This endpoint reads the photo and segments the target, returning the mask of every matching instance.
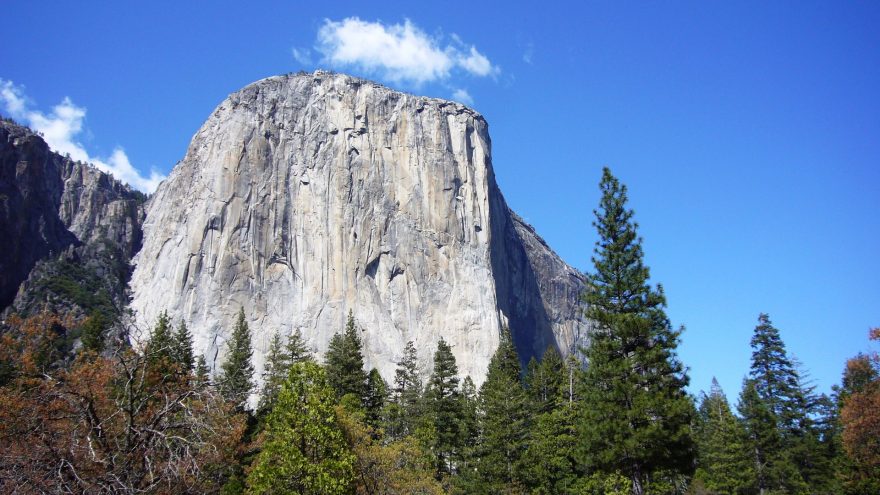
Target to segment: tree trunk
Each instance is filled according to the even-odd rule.
[[[641,470],[637,468],[633,472],[631,476],[632,486],[632,495],[644,495],[644,485],[642,477]]]

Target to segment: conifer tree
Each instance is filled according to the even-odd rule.
[[[535,361],[533,357],[530,361],[525,379],[525,385],[535,414],[540,414],[552,411],[564,400],[564,390],[567,383],[567,372],[564,361],[555,347],[551,346],[544,352],[540,362]]]
[[[201,389],[210,385],[210,370],[203,355],[199,354],[196,360],[195,369],[194,371],[196,387]]]
[[[366,394],[363,401],[363,406],[365,413],[365,420],[368,426],[375,430],[379,428],[383,410],[388,394],[388,386],[376,368],[373,368],[368,375],[367,381]]]
[[[367,380],[362,351],[362,345],[353,316],[350,310],[344,332],[335,334],[331,339],[328,350],[325,356],[325,363],[331,387],[335,390],[338,398],[350,393],[362,402],[366,392]]]
[[[280,335],[276,332],[273,336],[270,342],[269,348],[266,354],[264,369],[262,374],[263,384],[258,410],[262,414],[268,412],[274,405],[275,401],[283,383],[286,379],[290,368],[290,362],[282,343]]]
[[[386,434],[392,439],[400,439],[415,432],[421,413],[422,384],[419,373],[416,350],[413,341],[408,341],[405,347],[402,359],[397,364],[389,406],[386,412]]]
[[[754,379],[745,380],[738,407],[746,433],[746,449],[750,456],[753,474],[746,484],[746,492],[751,493],[758,493],[762,494],[779,492],[786,493],[798,493],[805,489],[802,479],[783,448],[783,438],[778,426],[778,421],[770,405],[760,397]]]
[[[753,465],[750,461],[746,444],[745,431],[737,418],[733,415],[726,397],[717,381],[713,378],[710,394],[703,394],[696,421],[695,434],[698,447],[698,466],[694,479],[700,481],[710,493],[737,493],[748,484],[748,480],[752,478]]]
[[[324,370],[313,362],[301,362],[291,367],[289,376],[280,391],[275,406],[269,414],[262,447],[247,478],[248,493],[261,494],[293,493],[314,494],[347,494],[353,491],[355,458],[347,446],[334,410],[334,392],[330,386]]]
[[[462,404],[458,388],[459,382],[457,365],[449,345],[441,336],[434,357],[434,368],[430,378],[426,395],[427,409],[433,420],[436,439],[433,451],[435,456],[436,476],[439,480],[453,473],[462,449],[463,437],[461,429]]]
[[[286,352],[286,358],[290,365],[311,360],[312,360],[312,353],[301,333],[300,329],[296,329],[294,333],[290,336],[285,348]]]
[[[254,369],[252,362],[252,356],[251,333],[242,307],[238,313],[237,320],[229,341],[225,362],[221,366],[221,371],[218,381],[219,390],[225,399],[235,405],[237,410],[242,411],[246,408],[247,401],[254,387],[253,380]]]
[[[188,374],[193,370],[195,363],[194,358],[192,336],[185,323],[182,320],[173,336],[173,360],[179,366],[182,373]]]
[[[167,312],[163,311],[159,314],[156,323],[150,334],[145,348],[145,352],[150,363],[154,365],[163,360],[169,363],[173,361],[175,344],[174,340],[173,331]]]
[[[588,367],[582,378],[582,411],[581,432],[586,443],[585,460],[588,465],[608,474],[622,472],[631,480],[633,495],[643,495],[647,483],[655,473],[687,474],[692,471],[694,451],[690,428],[695,409],[685,391],[689,379],[675,353],[681,331],[673,330],[665,313],[665,297],[661,287],[653,288],[648,284],[650,270],[643,263],[643,252],[632,210],[627,209],[626,188],[605,167],[600,185],[602,196],[594,223],[599,235],[593,259],[595,272],[589,276],[589,287],[583,299],[589,304],[588,315],[597,325],[587,352]]]
[[[528,400],[520,378],[520,362],[508,328],[501,331],[499,346],[490,361],[486,378],[479,391],[480,425],[480,435],[474,464],[481,484],[489,493],[507,489],[522,482],[521,469],[529,428],[529,415]]]
[[[478,399],[476,387],[470,376],[466,376],[462,383],[460,397],[461,395],[462,409],[461,420],[465,449],[474,445],[479,432],[477,423]]]
[[[788,358],[784,344],[777,329],[773,326],[767,314],[761,313],[751,341],[752,353],[750,376],[754,383],[756,392],[769,408],[776,419],[781,432],[787,434],[802,428],[804,418],[799,404],[803,399],[799,393],[799,378],[792,361]]]
[[[81,340],[84,349],[92,351],[96,353],[101,353],[105,347],[105,338],[106,330],[109,324],[104,313],[99,310],[94,310],[85,321],[82,328]]]

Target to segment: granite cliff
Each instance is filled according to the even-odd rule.
[[[0,123],[0,253],[0,309],[26,314],[45,309],[82,316],[96,309],[115,314],[127,305],[126,286],[131,271],[128,260],[140,249],[144,196],[90,165],[72,160],[53,152],[39,135],[4,118]]]
[[[194,335],[196,350],[215,366],[220,363],[235,313],[243,307],[254,332],[255,364],[259,370],[272,333],[287,335],[299,329],[318,354],[325,352],[331,335],[341,329],[350,310],[361,328],[366,361],[389,379],[407,341],[415,342],[425,374],[430,372],[432,355],[441,336],[451,344],[461,373],[481,382],[503,325],[509,325],[524,360],[552,345],[567,353],[586,338],[588,327],[577,299],[585,284],[581,274],[564,263],[531,228],[509,209],[495,182],[487,123],[480,114],[458,103],[404,94],[362,79],[319,71],[266,78],[250,85],[224,99],[195,135],[185,155],[147,203],[142,248],[134,258],[135,268],[130,285],[137,326],[144,333],[162,310],[187,323]]]

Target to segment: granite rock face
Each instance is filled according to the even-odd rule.
[[[185,320],[195,337],[195,347],[215,367],[224,359],[225,343],[239,308],[243,307],[254,334],[255,364],[259,370],[273,332],[286,336],[299,329],[320,356],[334,333],[342,330],[349,310],[362,330],[366,362],[389,380],[408,340],[415,342],[425,375],[431,372],[431,358],[441,337],[451,344],[461,373],[482,382],[502,326],[509,323],[524,360],[555,344],[565,353],[586,336],[588,324],[577,305],[584,278],[558,258],[527,224],[509,210],[494,180],[488,124],[478,113],[457,103],[400,93],[368,81],[322,71],[268,78],[249,85],[223,101],[194,136],[186,154],[148,202],[142,249],[136,256],[131,288],[137,325],[144,333],[163,309],[176,321]]]
[[[121,309],[127,302],[124,294],[129,273],[128,261],[140,248],[144,196],[90,165],[74,161],[53,152],[39,135],[10,121],[4,120],[0,124],[0,253],[0,310],[6,308],[25,313],[46,307],[60,311],[88,312],[94,300],[101,299],[105,305]],[[77,290],[84,277],[92,279],[93,286]],[[82,301],[73,296],[85,296],[88,301]],[[102,292],[99,298],[92,290]]]

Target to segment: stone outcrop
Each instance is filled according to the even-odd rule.
[[[0,124],[0,264],[0,310],[7,308],[26,313],[46,307],[63,312],[86,313],[99,304],[116,309],[126,305],[125,290],[130,271],[128,261],[140,248],[144,196],[88,164],[76,162],[51,151],[43,139],[28,129],[4,119]]]
[[[347,313],[351,310],[362,331],[366,361],[389,379],[407,341],[416,343],[425,374],[430,372],[432,355],[441,337],[452,345],[461,373],[482,381],[503,324],[509,324],[524,360],[555,344],[565,353],[585,337],[588,329],[577,300],[585,284],[582,276],[559,259],[531,228],[509,210],[494,180],[488,125],[479,113],[457,103],[400,93],[368,81],[322,71],[268,78],[249,85],[223,101],[194,136],[186,154],[148,202],[143,241],[131,283],[137,325],[144,333],[163,309],[194,332],[196,350],[215,366],[222,362],[225,343],[239,307],[244,309],[254,334],[255,360],[258,370],[273,332],[287,336],[299,328],[318,355],[324,352],[332,335],[343,328]]]

